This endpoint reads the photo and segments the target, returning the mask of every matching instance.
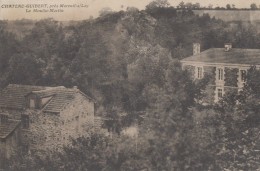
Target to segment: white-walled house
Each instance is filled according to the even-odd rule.
[[[184,70],[189,70],[195,79],[202,79],[206,74],[212,77],[206,91],[207,95],[206,99],[205,99],[207,103],[211,103],[218,102],[220,98],[222,98],[225,93],[229,91],[238,91],[242,89],[246,80],[246,75],[249,68],[253,66],[260,68],[260,49],[248,49],[232,48],[232,44],[228,43],[222,48],[211,48],[200,53],[200,43],[193,43],[193,55],[181,60],[182,66]]]

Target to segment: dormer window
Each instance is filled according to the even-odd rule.
[[[35,99],[30,98],[29,101],[29,106],[31,109],[35,109]]]

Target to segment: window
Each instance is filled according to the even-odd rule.
[[[29,128],[29,116],[27,115],[22,115],[21,118],[22,124],[22,128],[26,128],[25,129]]]
[[[217,89],[218,99],[222,98],[223,96],[223,89]]]
[[[29,101],[30,105],[29,103],[30,107],[30,108],[34,109],[35,107],[35,100],[34,99],[30,99]]]
[[[201,67],[197,67],[196,78],[201,79],[202,79],[203,75],[203,68]]]
[[[223,81],[224,75],[224,70],[222,68],[218,68],[217,72],[218,70],[217,75],[218,73],[217,77],[219,81]]]
[[[246,70],[240,70],[240,80],[241,82],[245,82],[246,80]]]

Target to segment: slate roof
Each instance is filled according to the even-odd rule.
[[[8,137],[18,126],[20,123],[21,122],[17,120],[13,120],[9,119],[4,123],[0,123],[0,139],[4,139]]]
[[[225,53],[224,48],[212,48],[210,49],[209,49],[200,53],[200,54],[189,57],[182,60],[180,61],[183,62],[196,62],[211,63],[234,64],[256,65],[259,65],[260,63],[260,49],[244,49],[232,48],[230,51],[226,52]]]
[[[56,94],[56,90],[61,89],[66,87],[61,86],[59,87],[51,87],[53,88],[47,87],[47,88],[43,90],[33,91],[31,93],[35,94],[39,97],[47,97],[52,96]]]
[[[6,88],[1,91],[0,96],[0,107],[12,108],[17,109],[21,109],[25,108],[25,96],[29,93],[33,91],[37,91],[46,89],[46,87],[38,86],[31,86],[23,85],[9,84]]]
[[[10,84],[4,89],[3,90],[0,95],[0,107],[4,107],[21,110],[26,108],[25,98],[27,95],[32,93],[37,95],[39,97],[47,97],[52,96],[51,100],[46,104],[42,110],[43,112],[58,113],[62,111],[64,107],[65,106],[69,103],[72,102],[78,93],[82,94],[82,95],[91,100],[93,100],[87,96],[86,95],[75,88],[66,88],[62,86],[58,87],[44,87],[40,86],[20,85]]]
[[[55,90],[55,94],[51,100],[50,101],[44,108],[43,111],[46,112],[57,113],[61,112],[64,107],[65,106],[71,102],[75,97],[76,93],[78,93],[78,91],[74,89],[60,88],[62,89],[57,89]]]

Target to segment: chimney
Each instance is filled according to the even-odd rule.
[[[193,43],[193,55],[196,55],[200,54],[200,43]]]
[[[231,50],[232,48],[232,44],[230,43],[225,43],[224,48],[225,48],[225,52],[227,52]]]

